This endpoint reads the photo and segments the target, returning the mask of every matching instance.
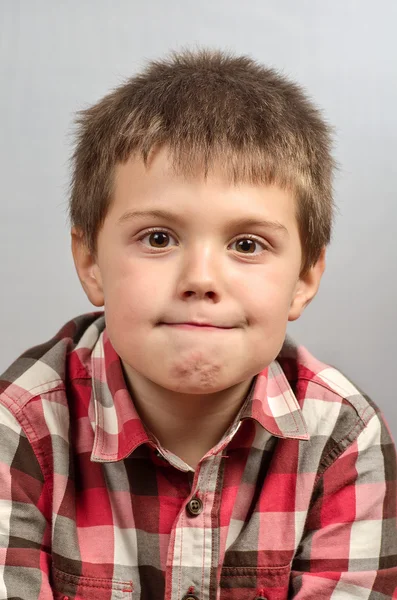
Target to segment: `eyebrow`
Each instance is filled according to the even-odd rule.
[[[118,219],[117,224],[123,224],[127,222],[143,219],[152,218],[168,221],[171,221],[179,225],[183,225],[186,221],[182,217],[169,211],[161,209],[151,209],[153,210],[138,211],[128,210]],[[238,219],[230,220],[227,226],[231,229],[243,229],[251,227],[263,227],[273,231],[289,236],[288,230],[284,225],[277,221],[272,221],[264,219],[248,218],[240,218]]]

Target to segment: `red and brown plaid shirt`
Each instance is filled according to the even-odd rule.
[[[104,317],[97,313],[78,318],[66,325],[52,340],[23,354],[0,379],[0,598],[14,599],[179,600],[190,598],[202,600],[361,599],[383,600],[397,597],[396,452],[379,410],[336,370],[315,360],[306,350],[286,343],[278,359],[256,377],[250,392],[236,420],[219,443],[201,461],[195,471],[164,448],[145,430],[125,385],[120,362],[106,335]]]

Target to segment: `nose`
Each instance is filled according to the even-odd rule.
[[[183,257],[181,269],[177,289],[178,296],[185,300],[192,298],[211,300],[214,304],[220,301],[220,270],[218,266],[218,261],[215,255],[215,252],[211,245],[203,243],[186,251]]]

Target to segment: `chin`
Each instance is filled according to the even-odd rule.
[[[171,391],[183,394],[192,395],[209,394],[216,393],[230,387],[222,381],[216,380],[210,377],[201,377],[199,378],[182,378],[175,380],[174,378],[168,379],[163,387]]]
[[[226,385],[218,384],[220,385],[190,384],[186,384],[182,383],[178,385],[167,386],[167,389],[183,395],[209,396],[213,394],[216,394],[225,390],[234,384]]]
[[[178,361],[171,366],[169,372],[168,380],[177,391],[184,393],[196,394],[203,393],[211,393],[225,388],[224,383],[225,375],[223,366],[208,360],[201,355],[200,358],[197,356],[190,356],[188,360]]]
[[[235,382],[221,374],[216,370],[208,370],[192,373],[183,373],[178,370],[178,375],[176,376],[175,372],[167,374],[163,379],[161,384],[164,388],[178,393],[190,395],[207,395],[220,392],[232,386]]]

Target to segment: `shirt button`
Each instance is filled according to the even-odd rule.
[[[258,596],[253,600],[268,600],[266,597],[262,596]]]
[[[182,599],[183,600],[199,600],[197,596],[196,595],[189,594],[185,595]]]
[[[198,498],[197,497],[193,497],[188,503],[186,508],[187,508],[188,513],[193,517],[197,516],[201,513],[203,509],[203,505],[202,501]],[[190,597],[194,600],[195,596]],[[188,600],[188,597],[185,597],[185,600]]]

